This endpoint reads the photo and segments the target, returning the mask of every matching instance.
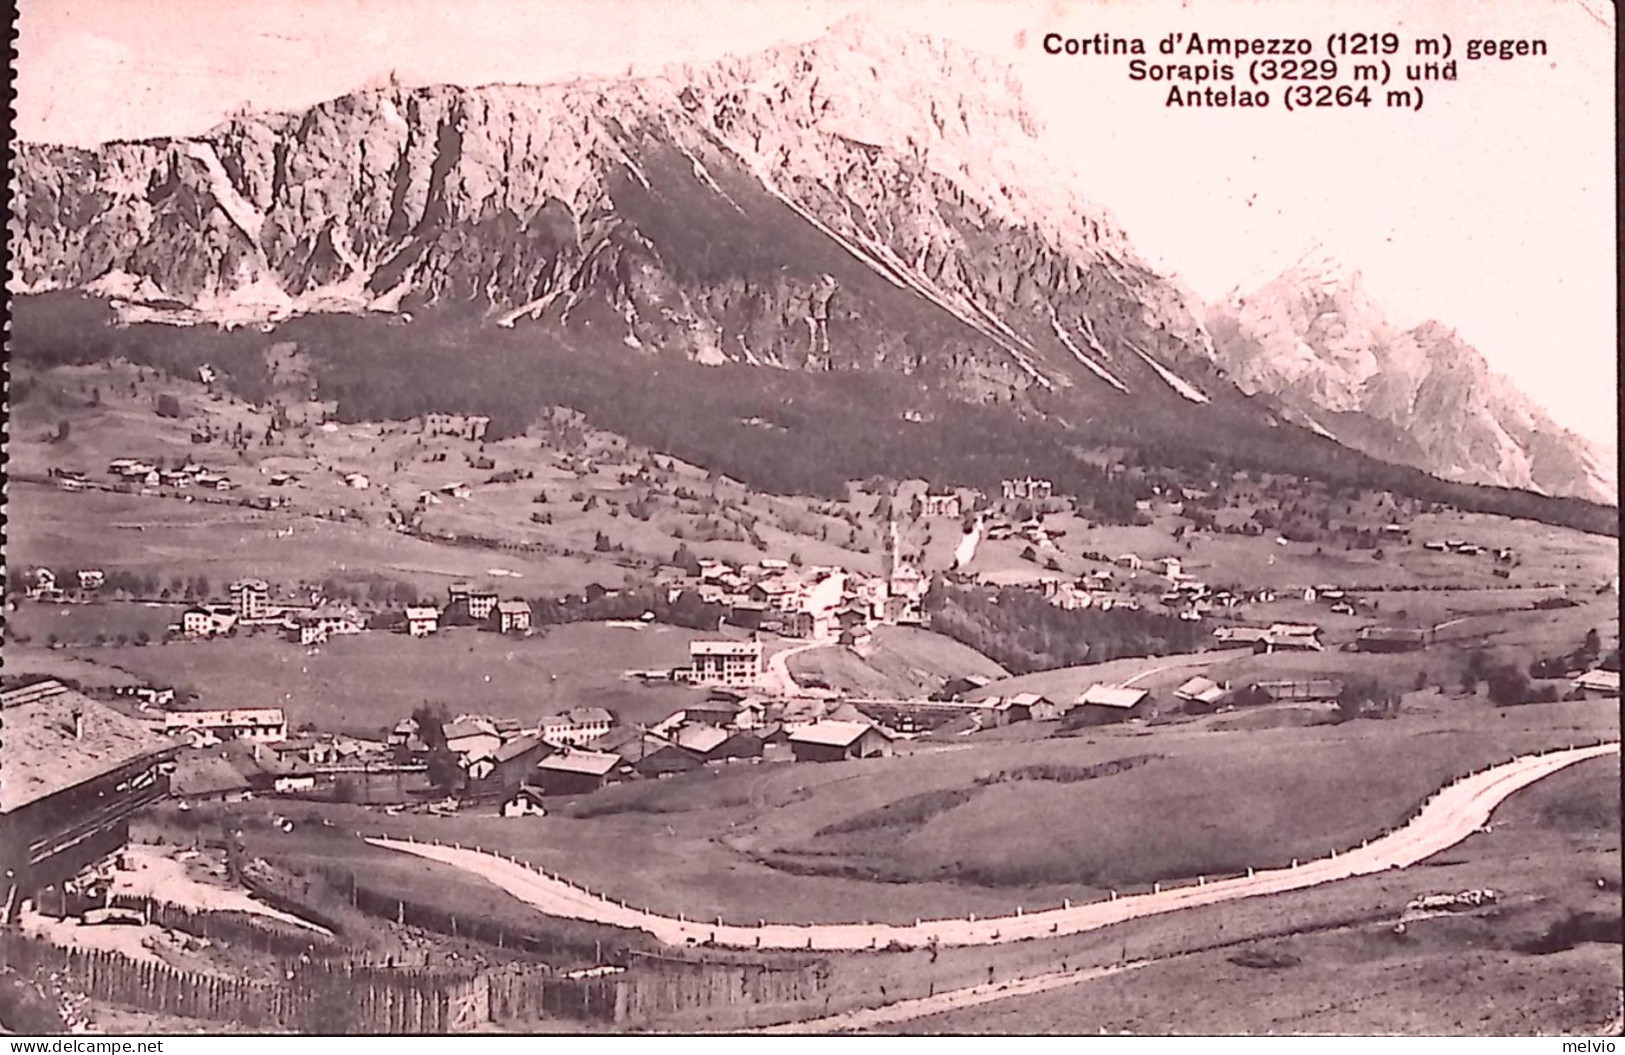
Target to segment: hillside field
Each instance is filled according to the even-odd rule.
[[[516,824],[476,813],[455,818],[381,817],[334,805],[343,825],[426,838],[451,838],[519,856],[607,894],[672,914],[794,921],[897,920],[1048,905],[1169,880],[1275,865],[1357,843],[1401,822],[1430,791],[1456,776],[1524,751],[1618,734],[1617,708],[1605,701],[1496,710],[1467,703],[1446,713],[1335,726],[1224,733],[1197,727],[1095,730],[1091,736],[927,749],[889,759],[823,764],[748,764],[628,785],[561,802],[547,816]],[[872,840],[842,845],[818,833],[898,802],[945,792],[970,794],[967,800],[932,816],[912,815],[899,825],[871,827]],[[977,787],[977,779],[1025,766],[1076,767],[1144,755],[1161,756],[1122,773],[1069,784],[1036,778]],[[786,849],[807,851],[786,861]]]
[[[819,685],[854,695],[878,698],[910,698],[930,694],[951,678],[974,675],[1000,680],[1008,674],[987,656],[942,635],[916,628],[896,626],[877,628],[872,649],[865,656],[843,646],[820,647],[796,654],[787,661],[790,672],[801,685]]]
[[[615,711],[622,722],[653,722],[702,695],[700,690],[675,686],[653,687],[622,679],[623,670],[685,665],[689,642],[709,635],[654,623],[637,629],[606,624],[568,624],[524,640],[470,629],[449,630],[421,640],[383,632],[336,637],[310,650],[268,634],[205,642],[82,650],[100,665],[116,666],[157,684],[178,685],[198,692],[203,706],[282,706],[292,726],[311,723],[322,729],[374,736],[425,703],[443,704],[449,713],[482,713],[529,722],[575,706],[603,706]]]
[[[1136,1032],[1154,1018],[1163,1033],[1209,1035],[1317,1032],[1359,1035],[1502,1035],[1607,1033],[1616,1021],[1622,974],[1618,939],[1538,945],[1553,929],[1588,912],[1618,928],[1620,868],[1620,767],[1618,759],[1599,759],[1570,768],[1516,793],[1493,813],[1490,829],[1400,877],[1370,877],[1266,901],[1262,905],[1289,923],[1335,914],[1338,905],[1355,905],[1360,888],[1393,887],[1377,903],[1393,914],[1415,893],[1491,888],[1499,892],[1499,905],[1490,911],[1411,922],[1403,934],[1384,921],[1322,934],[1301,934],[1175,958],[1120,976],[913,1021],[899,1031],[913,1033],[1082,1034]],[[1279,971],[1236,964],[1231,958],[1247,948],[1291,957]],[[1245,903],[1225,907],[1232,918]]]

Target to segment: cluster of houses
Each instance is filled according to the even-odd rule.
[[[262,579],[246,578],[231,583],[228,602],[207,602],[187,608],[169,631],[191,639],[206,639],[233,633],[240,628],[265,627],[281,630],[289,640],[305,646],[320,644],[335,636],[362,633],[369,626],[366,618],[354,607],[326,604],[307,606],[272,604],[269,585]],[[448,587],[448,604],[443,608],[432,605],[406,605],[397,627],[411,637],[426,637],[436,632],[449,620],[465,625],[484,626],[505,634],[530,632],[532,608],[525,600],[502,600],[494,590],[459,582]]]
[[[1265,627],[1230,626],[1217,628],[1214,632],[1215,639],[1222,642],[1251,645],[1256,653],[1269,653],[1280,651],[1324,651],[1324,645],[1320,639],[1321,629],[1318,625],[1310,623],[1277,622]]]
[[[787,561],[764,558],[758,562],[737,566],[715,559],[699,559],[697,576],[672,577],[663,582],[672,601],[691,588],[706,603],[727,606],[729,623],[746,629],[770,631],[785,636],[860,645],[876,625],[918,624],[923,621],[922,603],[930,585],[930,577],[908,562],[897,561],[888,576],[869,576],[830,566],[795,567]]]
[[[81,593],[92,593],[101,589],[105,584],[105,572],[100,569],[79,569],[74,573],[75,577],[68,589],[60,585],[57,575],[52,569],[41,567],[28,572],[24,593],[30,599],[46,602],[62,601],[68,597],[69,589],[75,587]]]
[[[1514,564],[1517,560],[1516,551],[1511,547],[1487,547],[1459,539],[1440,539],[1423,542],[1423,549],[1431,552],[1452,553],[1467,556],[1476,556],[1491,555],[1497,564]]]
[[[1268,587],[1250,591],[1212,587],[1185,570],[1179,557],[1164,557],[1149,562],[1135,554],[1126,553],[1109,559],[1114,568],[1096,568],[1072,582],[1056,577],[1041,577],[1031,584],[1051,603],[1066,610],[1137,611],[1142,609],[1142,601],[1117,580],[1117,574],[1125,571],[1134,579],[1143,570],[1149,570],[1166,580],[1167,585],[1158,598],[1165,607],[1175,610],[1183,620],[1198,621],[1216,610],[1230,609],[1244,603],[1272,604],[1277,598],[1276,592]],[[1042,537],[1043,529],[1035,520],[1019,526],[999,525],[989,529],[989,539],[1019,536],[1032,539]]]
[[[6,779],[0,790],[0,926],[11,922],[17,905],[64,883],[128,845],[130,818],[142,808],[172,796],[186,809],[200,801],[237,801],[257,795],[330,794],[360,785],[366,803],[427,802],[436,792],[421,756],[429,750],[414,721],[402,722],[383,743],[342,736],[291,735],[282,708],[169,711],[173,696],[150,688],[123,693],[140,706],[127,709],[91,698],[52,678],[9,680],[0,695],[0,718],[6,729]],[[581,707],[524,730],[514,721],[462,714],[439,730],[463,775],[457,798],[496,804],[507,817],[539,813],[549,795],[580,794],[617,780],[661,775],[737,759],[759,758],[775,747],[808,762],[890,754],[893,735],[849,708],[807,705],[773,721],[773,708],[736,694],[720,693],[669,717],[655,730],[617,730],[608,711]],[[374,799],[375,787],[395,794]]]
[[[429,413],[423,417],[423,431],[430,436],[450,436],[475,441],[484,441],[490,424],[490,417],[482,415],[470,415],[451,413]]]
[[[1046,479],[1039,479],[1030,476],[1018,479],[1008,479],[1001,481],[1001,495],[1005,501],[1046,501],[1052,498],[1054,491],[1052,482]]]
[[[974,700],[971,724],[977,728],[998,727],[1026,721],[1059,721],[1063,728],[1089,727],[1128,722],[1147,722],[1167,713],[1203,714],[1240,707],[1276,702],[1334,702],[1341,696],[1345,683],[1336,679],[1288,679],[1257,681],[1236,687],[1196,674],[1175,688],[1166,702],[1159,702],[1150,689],[1128,685],[1093,684],[1068,701],[1033,691]]]
[[[134,458],[118,458],[108,464],[108,473],[123,483],[142,486],[165,486],[179,489],[194,486],[205,489],[224,491],[233,488],[233,483],[224,473],[218,472],[192,461],[173,469],[161,470],[156,466]],[[77,474],[58,473],[59,485],[65,485],[69,481],[79,480],[81,488],[89,482]]]
[[[649,727],[619,726],[610,712],[600,707],[578,707],[544,719],[535,727],[522,729],[516,721],[464,715],[442,726],[444,741],[464,775],[463,799],[473,801],[502,799],[505,815],[525,815],[538,812],[547,796],[586,794],[614,782],[665,777],[713,765],[755,760],[821,761],[889,755],[895,734],[848,705],[821,700],[779,702],[719,688],[702,700],[675,711]],[[429,749],[414,719],[405,719],[392,730],[388,744],[400,757],[418,758]]]
[[[502,599],[494,589],[456,581],[448,587],[448,603],[443,611],[437,612],[430,606],[410,606],[406,611],[407,631],[411,636],[425,636],[443,622],[454,621],[486,626],[505,634],[529,632],[531,628],[532,610],[528,602],[517,599]]]
[[[266,628],[280,631],[290,640],[306,646],[326,642],[331,636],[362,633],[366,621],[355,608],[335,605],[304,606],[272,604],[269,584],[259,578],[244,578],[229,584],[227,602],[207,602],[191,606],[182,612],[180,622],[170,627],[171,632],[192,639],[206,639],[231,634],[242,628]]]
[[[925,489],[917,498],[919,515],[926,518],[961,519],[979,503],[983,497],[980,492],[966,488],[933,488]],[[1028,476],[1001,480],[1000,495],[1004,501],[1046,502],[1054,497],[1054,485],[1050,480]]]

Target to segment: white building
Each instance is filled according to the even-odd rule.
[[[249,621],[257,621],[269,617],[269,586],[263,579],[245,578],[232,583],[228,589],[233,609],[242,620]]]
[[[600,707],[577,707],[563,713],[544,718],[539,729],[541,740],[556,746],[582,746],[608,733],[613,725],[614,720],[609,711]]]
[[[755,684],[762,675],[763,647],[761,641],[697,641],[690,644],[692,680],[699,684],[747,687]]]
[[[498,602],[495,607],[499,623],[498,629],[502,634],[529,631],[531,624],[532,610],[528,602],[520,600]]]
[[[958,518],[963,515],[963,506],[960,496],[954,492],[945,492],[941,493],[928,491],[920,498],[922,515],[926,517],[939,517]]]
[[[180,627],[183,634],[188,637],[201,638],[221,636],[232,631],[238,620],[238,615],[229,606],[214,604],[191,607],[183,612]]]
[[[292,616],[286,625],[291,639],[295,639],[302,645],[310,645],[326,641],[330,636],[362,633],[364,627],[361,617],[352,611],[333,608],[325,608],[312,611],[300,612]]]
[[[280,742],[287,738],[287,722],[283,708],[240,708],[234,709],[167,712],[164,717],[164,730],[167,736],[195,732],[206,732],[223,741],[242,740],[260,743]]]
[[[424,637],[434,633],[438,628],[439,610],[432,606],[407,606],[404,611],[407,631],[411,637]]]
[[[1002,496],[1006,500],[1019,500],[1042,501],[1050,499],[1053,494],[1053,483],[1048,480],[1029,477],[1001,481]]]

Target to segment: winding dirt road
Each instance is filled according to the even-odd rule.
[[[1140,961],[1132,963],[1045,973],[1006,982],[997,982],[950,990],[925,997],[898,1001],[880,1006],[859,1008],[832,1015],[787,1023],[758,1030],[761,1034],[821,1034],[855,1032],[896,1024],[1012,998],[1046,992],[1132,971],[1159,961]]]
[[[649,931],[664,943],[676,945],[706,943],[741,948],[840,950],[984,945],[1080,933],[1141,917],[1234,900],[1280,893],[1415,864],[1465,839],[1486,824],[1494,808],[1516,791],[1578,762],[1620,752],[1619,741],[1519,757],[1457,781],[1437,791],[1405,826],[1363,846],[1294,866],[1152,892],[999,917],[923,920],[910,925],[868,923],[743,925],[662,916],[599,896],[520,862],[471,848],[369,837],[366,842],[458,867],[481,877],[547,914]]]
[[[763,681],[768,687],[782,695],[794,695],[802,690],[789,668],[789,660],[793,657],[812,650],[829,646],[829,642],[813,642],[792,647],[778,652],[769,657]]]

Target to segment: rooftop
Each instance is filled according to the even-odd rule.
[[[623,749],[635,744],[644,737],[643,732],[635,727],[628,726],[613,729],[589,741],[591,748],[601,753],[621,753]]]
[[[1363,640],[1392,641],[1425,641],[1428,635],[1427,630],[1421,629],[1370,626],[1359,629],[1358,637]]]
[[[496,762],[504,762],[520,756],[539,746],[545,745],[543,741],[538,737],[526,735],[514,738],[502,744],[491,756]]]
[[[172,794],[182,797],[206,795],[245,790],[251,785],[243,766],[236,765],[224,750],[215,749],[208,751],[184,751],[178,755],[175,769],[170,782]]]
[[[1136,688],[1115,688],[1097,684],[1087,689],[1077,700],[1077,705],[1093,705],[1127,709],[1137,705],[1149,696],[1148,690]]]
[[[1616,671],[1609,671],[1598,669],[1586,672],[1573,681],[1574,686],[1595,691],[1612,691],[1617,693],[1620,688],[1620,673]]]
[[[553,755],[543,759],[536,765],[538,769],[547,771],[577,773],[598,776],[608,775],[621,761],[620,755],[586,751],[569,751]]]
[[[178,744],[150,730],[148,726],[54,682],[30,685],[4,694],[3,766],[5,779],[0,780],[0,813],[7,813],[145,758],[157,757],[178,749]],[[79,716],[79,736],[75,736],[75,714]]]
[[[167,712],[164,717],[166,728],[175,729],[220,726],[280,726],[286,724],[286,716],[282,708],[239,708],[235,709],[181,711]]]
[[[1175,695],[1195,697],[1212,688],[1218,688],[1217,683],[1206,677],[1201,675],[1190,678],[1175,689]]]
[[[470,721],[457,721],[443,725],[443,734],[448,741],[475,736],[496,736],[495,732],[487,724]]]
[[[673,740],[680,748],[699,754],[708,754],[727,741],[731,734],[726,730],[710,725],[699,724],[683,726],[677,732]]]
[[[1226,690],[1214,681],[1201,675],[1190,679],[1175,689],[1175,695],[1182,699],[1210,704],[1215,703],[1224,697]]]
[[[789,733],[789,740],[794,743],[804,743],[828,746],[845,747],[854,743],[866,732],[873,730],[879,731],[877,726],[865,723],[849,721],[824,720],[797,729]]]
[[[690,644],[691,655],[760,656],[763,647],[761,641],[695,641]]]

